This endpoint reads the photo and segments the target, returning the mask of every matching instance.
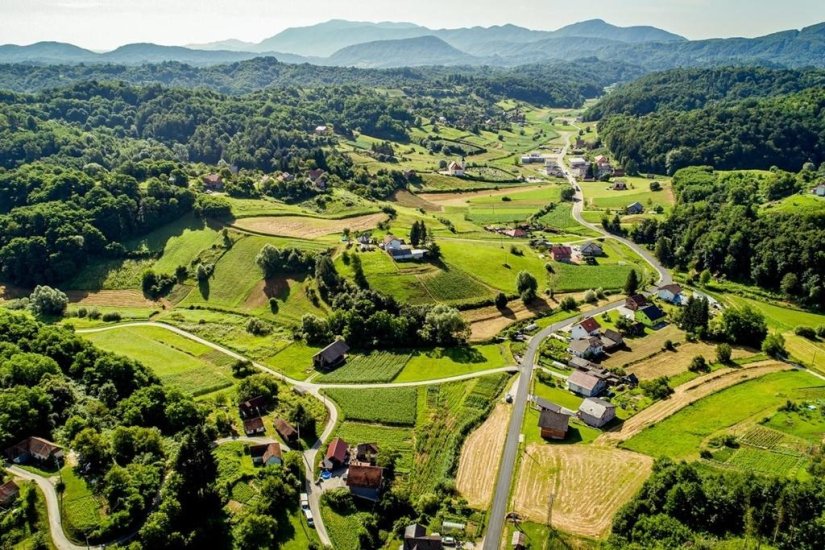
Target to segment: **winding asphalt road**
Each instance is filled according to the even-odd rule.
[[[514,398],[513,409],[502,455],[495,490],[494,497],[483,545],[484,550],[499,550],[510,497],[510,491],[518,455],[522,424],[528,400],[528,392],[537,351],[542,341],[554,332],[561,330],[575,323],[576,319],[569,319],[549,326],[532,337],[528,345],[519,367],[520,375]],[[558,161],[564,172],[566,178],[575,190],[574,203],[572,214],[578,223],[599,233],[604,237],[614,239],[626,245],[643,258],[658,274],[658,285],[670,284],[673,278],[649,251],[626,239],[609,233],[599,225],[589,223],[583,219],[582,214],[585,202],[582,190],[573,176],[564,166],[563,159],[569,148],[571,133],[566,133],[564,146],[558,157]],[[620,306],[624,301],[616,301],[588,311],[588,316],[595,316]]]

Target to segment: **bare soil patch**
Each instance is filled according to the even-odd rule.
[[[653,461],[650,457],[629,451],[585,445],[551,445],[531,444],[527,448],[521,464],[514,496],[514,510],[523,517],[542,524],[548,523],[548,510],[552,494],[552,526],[565,532],[588,537],[602,537],[608,533],[614,514],[636,493],[650,473]]]
[[[242,218],[235,221],[234,226],[240,229],[270,235],[310,239],[341,232],[346,228],[356,231],[361,231],[375,228],[380,222],[386,219],[386,215],[382,213],[372,214],[341,219],[325,219],[296,216],[283,216]]]
[[[511,407],[499,402],[482,425],[475,430],[467,437],[461,453],[456,482],[457,489],[467,500],[471,507],[482,509],[486,509],[491,501],[500,459],[504,444],[511,412]]]
[[[470,199],[487,196],[498,196],[510,194],[517,192],[529,191],[543,188],[544,186],[533,185],[535,186],[529,186],[509,187],[497,189],[475,191],[455,193],[422,193],[417,196],[422,199],[439,206],[466,206],[466,202]]]
[[[278,297],[282,296],[289,291],[289,281],[284,277],[276,277],[274,278],[259,281],[252,290],[246,300],[244,306],[250,309],[255,309],[267,305],[269,299],[273,297]]]
[[[789,365],[773,360],[768,360],[748,364],[738,368],[725,368],[702,376],[675,388],[674,393],[669,398],[657,402],[633,416],[612,430],[604,433],[597,438],[596,443],[606,445],[615,445],[627,440],[649,427],[661,421],[702,398],[744,381],[760,377],[773,372],[789,369]]]

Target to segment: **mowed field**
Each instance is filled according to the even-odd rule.
[[[548,519],[548,507],[552,495],[552,526],[568,533],[589,537],[601,537],[607,533],[614,515],[639,489],[651,471],[653,458],[624,450],[584,445],[560,445],[530,444],[526,449],[518,476],[514,494],[514,510],[524,518],[540,523],[546,523]]]
[[[353,231],[372,230],[382,221],[386,219],[386,215],[382,213],[377,213],[338,219],[331,219],[296,216],[278,216],[242,218],[235,221],[234,226],[243,230],[270,235],[308,239],[312,239],[335,233],[339,233],[348,228]]]
[[[710,363],[714,363],[716,359],[716,346],[703,342],[683,342],[673,351],[664,351],[631,366],[626,369],[628,373],[633,373],[641,380],[645,380],[665,376],[670,377],[687,371],[692,359],[697,356],[703,356]],[[738,359],[752,355],[757,352],[738,347],[732,349],[732,359]]]
[[[233,382],[228,366],[233,362],[229,356],[189,339],[159,327],[143,326],[125,326],[100,332],[81,334],[102,349],[126,356],[142,363],[151,369],[164,383],[194,395],[201,395],[231,386]]]
[[[746,370],[750,377],[764,370],[762,377],[745,381],[696,401],[692,405],[665,419],[652,419],[651,426],[623,444],[627,448],[653,456],[668,456],[675,459],[689,458],[698,454],[699,448],[704,439],[721,430],[727,429],[750,418],[757,418],[790,400],[801,398],[825,398],[825,383],[804,371],[775,372],[779,369],[786,369],[787,365],[779,364],[772,371],[770,364]],[[639,414],[647,412],[650,408]]]
[[[470,434],[465,441],[461,454],[456,479],[456,488],[472,507],[484,509],[490,504],[497,474],[501,453],[503,449],[512,407],[500,402],[482,425]]]
[[[596,442],[603,444],[616,444],[627,440],[696,402],[721,390],[764,375],[788,369],[787,365],[773,360],[751,363],[742,367],[732,368],[724,368],[699,377],[675,388],[673,394],[666,399],[657,402],[627,420],[612,430],[601,435]]]

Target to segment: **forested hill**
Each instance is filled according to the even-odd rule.
[[[626,167],[636,170],[671,174],[680,168],[695,165],[709,165],[719,169],[767,169],[773,166],[795,171],[801,169],[804,163],[811,162],[817,165],[825,161],[825,88],[819,87],[784,96],[719,103],[688,111],[675,111],[663,110],[639,117],[624,115],[611,116],[599,122],[600,135],[604,143]]]
[[[623,63],[608,63],[592,58],[579,60],[575,63],[555,62],[510,68],[476,67],[427,67],[377,70],[288,64],[279,62],[274,58],[258,58],[235,63],[206,67],[197,67],[175,62],[139,65],[39,65],[15,64],[0,65],[0,90],[30,92],[65,86],[74,82],[99,81],[120,81],[136,84],[160,84],[166,86],[211,89],[222,93],[239,94],[271,87],[297,86],[303,88],[347,84],[377,88],[401,88],[415,93],[436,94],[445,88],[460,84],[466,86],[469,91],[486,96],[508,97],[541,105],[563,107],[580,106],[585,99],[597,97],[606,86],[638,78],[644,72],[638,67]]]
[[[808,88],[825,87],[825,69],[802,70],[774,69],[758,67],[721,67],[717,68],[676,69],[647,75],[637,80],[617,87],[586,112],[584,117],[588,120],[596,120],[612,115],[621,114],[638,116],[666,109],[684,111],[702,108],[711,103],[784,95],[798,92]]]

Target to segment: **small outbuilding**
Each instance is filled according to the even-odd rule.
[[[253,445],[248,448],[252,459],[253,465],[259,465],[263,466],[268,465],[281,465],[283,461],[282,453],[280,445],[276,442],[267,444]]]
[[[280,418],[276,418],[274,421],[274,426],[277,432],[284,441],[289,442],[293,442],[297,441],[298,437],[298,433],[296,429],[290,424],[286,421]]]
[[[544,409],[540,414],[538,424],[542,438],[560,440],[565,438],[568,430],[569,417],[561,412],[548,409]]]
[[[313,365],[315,369],[322,370],[330,370],[335,368],[344,363],[346,359],[346,355],[350,348],[343,340],[337,340],[324,348],[313,356]]]

